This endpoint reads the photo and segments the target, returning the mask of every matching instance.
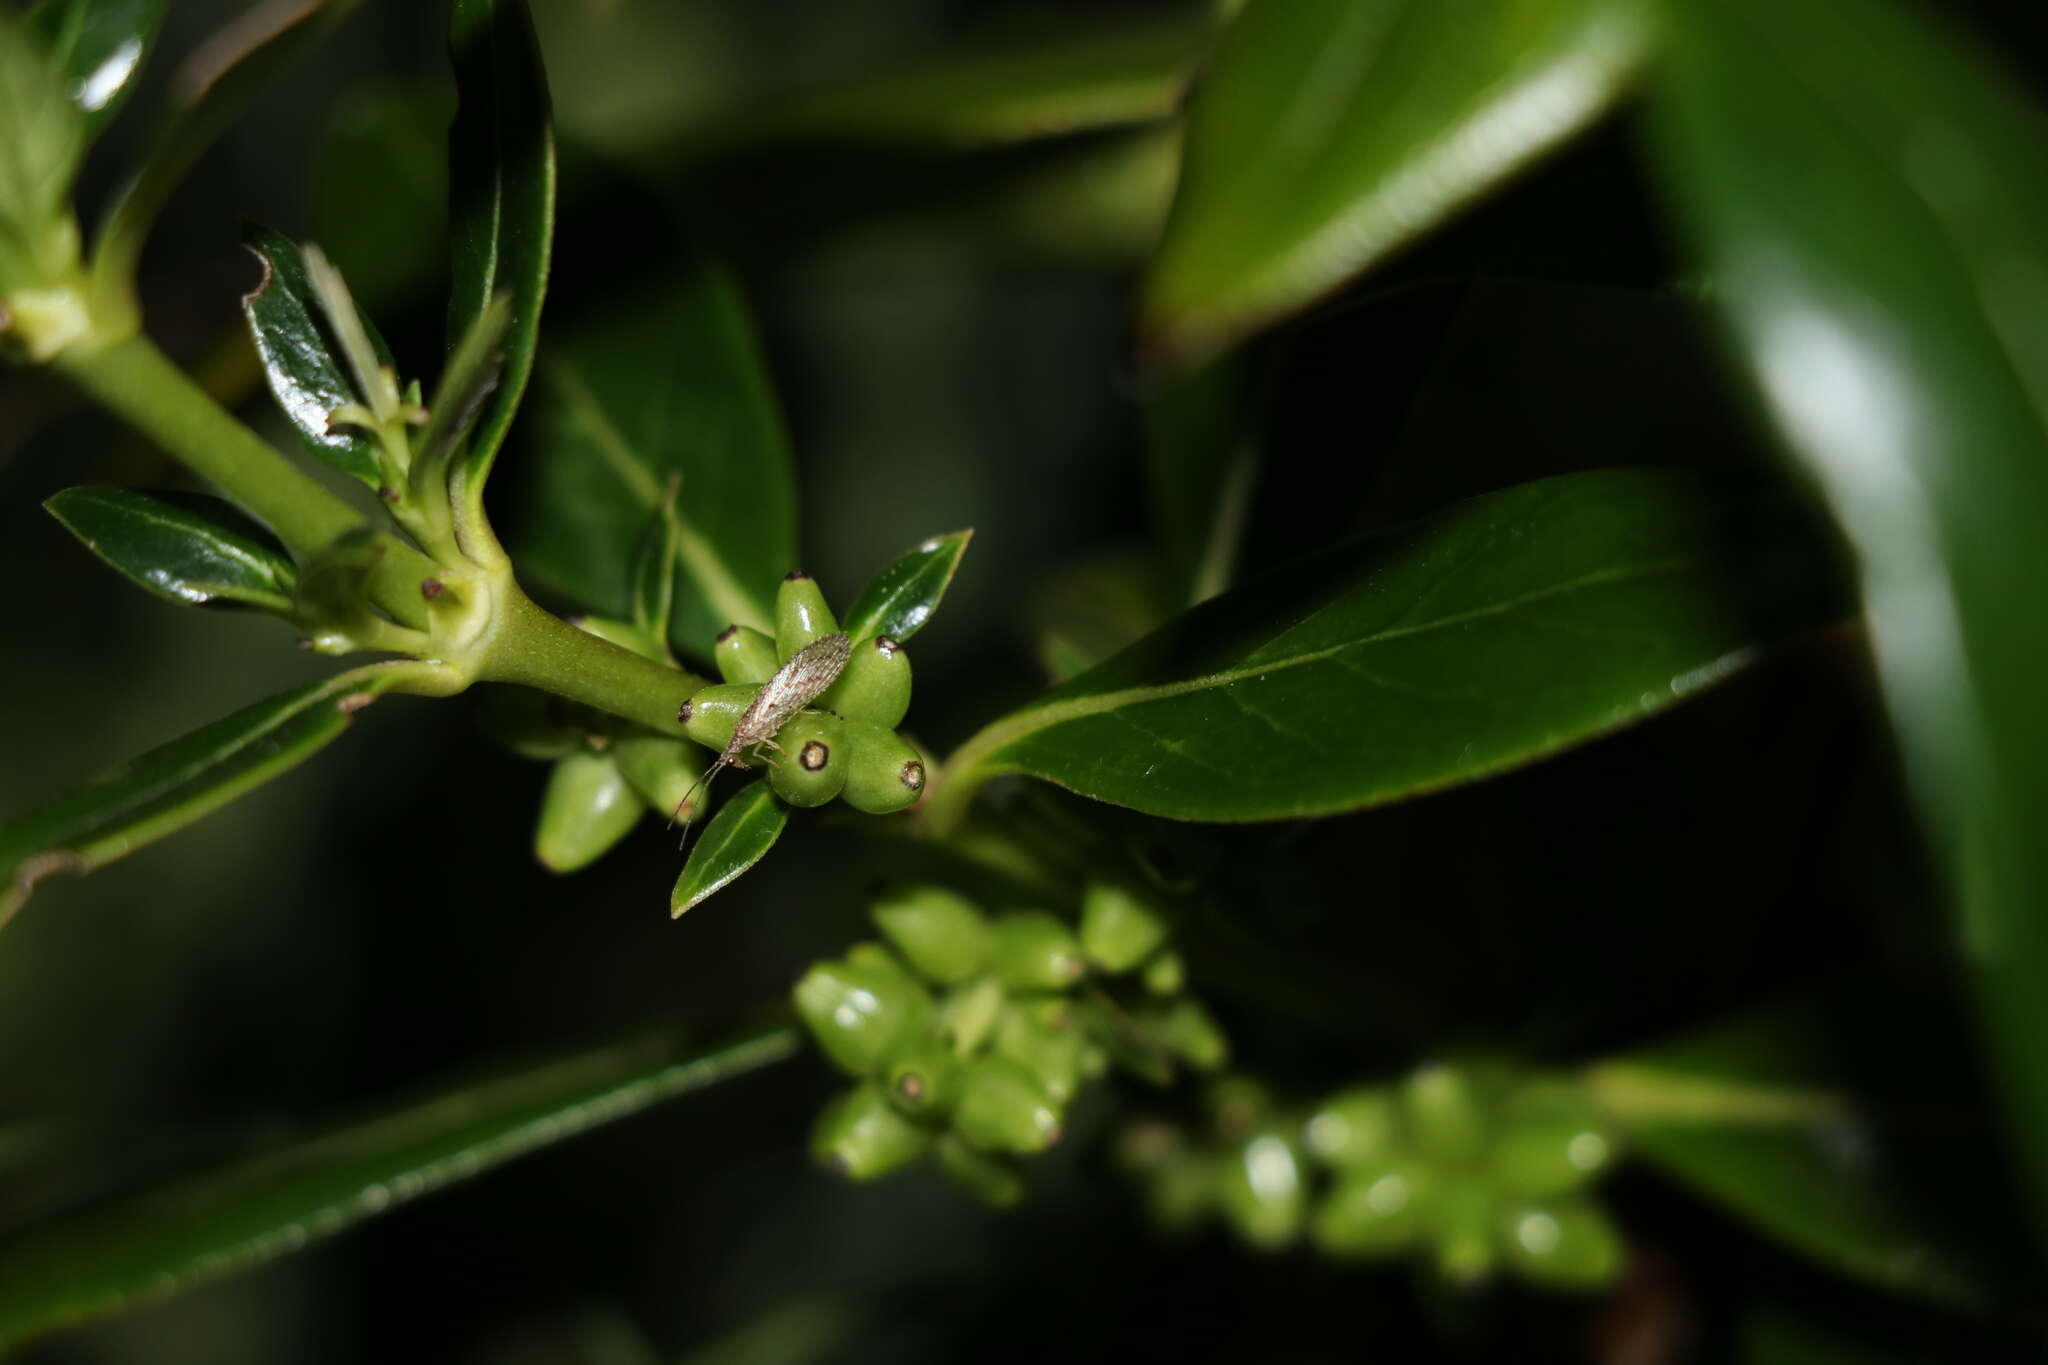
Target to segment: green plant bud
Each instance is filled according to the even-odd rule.
[[[626,779],[654,810],[680,820],[698,818],[707,804],[711,793],[697,782],[702,772],[701,749],[687,742],[658,735],[633,735],[614,741],[609,751]],[[687,798],[691,802],[688,810],[680,809]]]
[[[1304,1124],[1304,1141],[1309,1150],[1324,1162],[1337,1168],[1385,1161],[1401,1144],[1401,1105],[1391,1089],[1376,1087],[1344,1090],[1326,1099]]]
[[[585,708],[534,689],[513,685],[485,685],[475,713],[480,727],[493,741],[526,759],[553,760],[591,747],[592,727],[599,718]]]
[[[1501,1108],[1498,1132],[1490,1158],[1498,1187],[1513,1194],[1542,1199],[1586,1185],[1609,1167],[1615,1156],[1615,1143],[1585,1087],[1567,1079],[1546,1077],[1528,1081],[1511,1093]]]
[[[796,571],[788,575],[778,588],[775,606],[775,643],[781,660],[785,662],[806,645],[839,629],[836,621],[815,581],[807,573]]]
[[[1161,1230],[1175,1235],[1192,1231],[1214,1212],[1219,1201],[1223,1162],[1210,1155],[1190,1152],[1177,1155],[1158,1166],[1146,1182],[1146,1204],[1152,1219]]]
[[[894,732],[863,722],[849,720],[843,723],[843,733],[849,746],[847,774],[842,798],[855,809],[867,814],[888,814],[908,808],[918,800],[924,789],[927,770],[917,750]]]
[[[656,639],[634,623],[590,615],[572,617],[572,623],[585,632],[646,658],[662,661],[667,655],[665,643]]]
[[[947,1176],[992,1207],[1009,1209],[1020,1201],[1025,1191],[1023,1174],[1012,1160],[977,1150],[955,1133],[950,1131],[940,1135],[934,1145],[934,1152],[940,1168]]]
[[[933,1004],[922,986],[905,972],[874,961],[816,963],[798,983],[793,993],[796,1009],[826,1054],[847,1074],[862,1078],[879,1075],[894,1054],[930,1026]]]
[[[1225,1220],[1249,1246],[1262,1250],[1277,1250],[1291,1243],[1301,1230],[1306,1204],[1304,1181],[1299,1158],[1293,1144],[1278,1130],[1269,1129],[1257,1133],[1239,1147],[1221,1169],[1217,1185],[1217,1207]]]
[[[1626,1254],[1622,1237],[1606,1213],[1588,1199],[1568,1198],[1538,1203],[1510,1204],[1500,1215],[1499,1238],[1509,1264],[1524,1278],[1547,1287],[1587,1291],[1607,1285],[1619,1274]]]
[[[684,703],[678,714],[690,739],[716,752],[722,752],[730,742],[741,719],[760,691],[759,684],[717,684],[700,689]]]
[[[1437,1197],[1428,1205],[1428,1218],[1437,1267],[1445,1279],[1457,1285],[1473,1285],[1488,1279],[1494,1268],[1496,1256],[1495,1230],[1496,1206],[1493,1192],[1482,1183],[1465,1176],[1452,1177],[1440,1175]]]
[[[993,1054],[1016,1060],[1035,1075],[1054,1104],[1062,1107],[1071,1101],[1080,1083],[1080,1057],[1084,1041],[1080,1032],[1069,1020],[1063,1028],[1052,1021],[1056,1013],[1027,1004],[1014,1004],[1002,1012],[992,1043]]]
[[[1347,1169],[1314,1215],[1310,1233],[1318,1247],[1332,1256],[1366,1258],[1388,1255],[1410,1246],[1427,1221],[1434,1180],[1430,1167],[1410,1157],[1398,1156],[1385,1161],[1364,1162]]]
[[[830,1102],[820,1114],[811,1136],[812,1157],[828,1168],[855,1181],[874,1180],[916,1161],[930,1147],[931,1137],[927,1130],[896,1112],[876,1085],[866,1084],[847,1090]]]
[[[882,971],[894,975],[903,975],[906,971],[905,963],[884,944],[873,940],[860,940],[849,946],[842,958],[849,965]]]
[[[847,761],[842,721],[816,712],[802,712],[784,723],[774,739],[781,749],[768,762],[768,777],[773,790],[793,807],[820,807],[838,796],[846,781]]]
[[[988,959],[990,928],[986,917],[969,900],[943,887],[920,885],[890,890],[874,903],[870,913],[876,925],[914,967],[934,983],[958,986],[983,971]]]
[[[927,1121],[941,1117],[950,1112],[958,1098],[960,1060],[944,1042],[934,1036],[928,1035],[894,1053],[886,1065],[882,1079],[889,1100],[907,1116]]]
[[[1403,1094],[1407,1130],[1417,1151],[1435,1164],[1471,1165],[1484,1157],[1489,1135],[1489,1117],[1478,1079],[1464,1066],[1434,1062],[1418,1068],[1407,1080]]]
[[[576,870],[596,860],[626,836],[648,807],[644,799],[627,783],[610,755],[583,751],[557,761],[542,799],[534,842],[535,856],[549,869],[560,874]]]
[[[959,1056],[967,1056],[979,1051],[989,1036],[1002,1012],[1006,996],[1001,984],[992,977],[984,977],[951,991],[940,1010],[937,1030]]]
[[[1061,1116],[1034,1075],[1022,1065],[1004,1056],[983,1055],[964,1062],[960,1075],[959,1095],[953,1114],[954,1128],[965,1140],[981,1150],[1025,1155],[1045,1150],[1061,1137]]]
[[[1185,985],[1185,969],[1183,961],[1175,951],[1167,950],[1156,955],[1145,965],[1141,979],[1147,991],[1156,996],[1169,996],[1177,994],[1183,990]]]
[[[1160,1006],[1144,1010],[1138,1016],[1140,1025],[1157,1044],[1199,1071],[1208,1072],[1218,1070],[1228,1063],[1230,1055],[1228,1039],[1204,1006],[1191,997],[1182,996]]]
[[[992,972],[1008,988],[1020,991],[1062,991],[1073,985],[1083,975],[1084,963],[1076,940],[1065,924],[1049,913],[1038,911],[1017,911],[997,917],[992,928],[990,959]]]
[[[842,673],[814,704],[849,719],[866,722],[885,729],[894,729],[906,716],[911,696],[912,675],[907,650],[890,636],[873,636],[856,644]]]
[[[1116,885],[1093,881],[1085,889],[1080,924],[1080,945],[1087,959],[1110,973],[1120,973],[1136,967],[1166,943],[1169,925],[1156,911]]]
[[[775,641],[761,632],[745,626],[731,625],[715,639],[712,654],[719,673],[725,683],[764,683],[777,671],[778,663]]]

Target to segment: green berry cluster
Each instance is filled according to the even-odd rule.
[[[794,989],[795,1008],[828,1058],[857,1082],[823,1110],[813,1134],[813,1152],[822,1163],[858,1181],[878,1178],[930,1154],[948,1175],[993,1206],[1009,1206],[1024,1194],[1022,1161],[1059,1141],[1069,1107],[1081,1087],[1119,1062],[1142,1074],[1168,1056],[1201,1070],[1221,1066],[1228,1054],[1222,1034],[1199,1003],[1186,995],[1164,924],[1152,911],[1112,887],[1090,888],[1079,933],[1049,911],[1015,910],[990,916],[955,891],[917,885],[885,895],[872,906],[872,918],[886,941],[857,943],[842,959],[814,964]]]
[[[917,750],[895,732],[909,708],[912,668],[903,644],[879,633],[853,642],[850,657],[835,681],[804,710],[784,723],[772,738],[777,749],[764,753],[767,744],[751,746],[740,757],[750,766],[765,766],[774,793],[793,807],[816,807],[838,798],[862,813],[890,814],[914,804],[923,791],[926,770]],[[698,690],[683,707],[684,730],[695,741],[721,753],[730,745],[737,727],[767,681],[802,648],[840,629],[819,588],[811,576],[797,571],[786,578],[776,593],[774,638],[744,626],[732,625],[716,639],[713,654],[723,682]]]
[[[1587,1188],[1615,1159],[1615,1142],[1584,1085],[1567,1077],[1479,1065],[1431,1064],[1396,1085],[1347,1088],[1304,1110],[1278,1106],[1258,1082],[1238,1075],[1211,1086],[1205,1138],[1156,1120],[1127,1127],[1120,1151],[1125,1165],[1145,1181],[1150,1206],[1161,1225],[1182,1230],[1215,1215],[1255,1248],[1278,1249],[1307,1236],[1326,1256],[1369,1261],[1421,1250],[1453,1284],[1480,1284],[1504,1268],[1534,1284],[1578,1291],[1608,1284],[1622,1266],[1623,1239]]]

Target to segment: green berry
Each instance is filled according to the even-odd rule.
[[[1178,953],[1169,950],[1161,952],[1145,965],[1141,980],[1149,993],[1159,996],[1169,996],[1177,994],[1185,988],[1185,967]]]
[[[729,683],[708,686],[693,694],[678,711],[685,733],[691,740],[716,752],[722,752],[730,742],[741,719],[760,691],[759,684]]]
[[[823,962],[812,966],[793,991],[796,1009],[826,1054],[847,1074],[863,1078],[878,1075],[899,1049],[930,1026],[933,1004],[922,986],[899,969],[871,960],[856,962]]]
[[[939,1011],[938,1031],[959,1056],[967,1056],[979,1051],[1000,1017],[1005,1001],[1005,993],[1000,983],[992,977],[983,977],[973,983],[961,986],[947,996]]]
[[[1447,1281],[1461,1285],[1475,1285],[1491,1276],[1496,1260],[1495,1224],[1496,1206],[1493,1192],[1481,1183],[1468,1177],[1442,1178],[1437,1198],[1429,1205],[1429,1221],[1437,1268]]]
[[[1410,1157],[1398,1156],[1384,1161],[1364,1162],[1347,1169],[1315,1214],[1310,1232],[1319,1249],[1341,1258],[1370,1258],[1394,1253],[1412,1244],[1427,1221],[1434,1181],[1430,1168]]]
[[[1158,912],[1118,886],[1102,882],[1091,882],[1085,890],[1080,925],[1080,944],[1087,959],[1112,974],[1133,969],[1164,945],[1168,936],[1168,925]]]
[[[957,985],[981,973],[988,960],[990,929],[987,919],[968,899],[942,887],[923,885],[893,889],[875,902],[870,912],[878,928],[917,970],[930,980],[943,985]]]
[[[541,802],[534,843],[535,856],[551,870],[563,874],[590,864],[624,838],[648,807],[644,799],[628,784],[610,755],[583,751],[556,762]]]
[[[1605,1213],[1592,1202],[1578,1197],[1513,1205],[1500,1211],[1499,1236],[1508,1261],[1523,1278],[1545,1286],[1574,1290],[1596,1289],[1610,1283],[1620,1271],[1625,1254],[1622,1236]]]
[[[679,819],[693,819],[700,815],[710,795],[699,783],[702,767],[699,747],[664,735],[631,735],[613,742],[610,751],[623,776],[654,810]],[[689,810],[680,809],[687,798],[692,802]]]
[[[780,749],[767,764],[770,784],[776,793],[792,806],[809,807],[821,806],[839,795],[845,784],[847,769],[847,747],[844,741],[842,723],[833,717],[814,712],[802,712],[784,723],[774,738]]]
[[[811,1149],[815,1160],[840,1174],[861,1182],[878,1178],[914,1162],[931,1145],[928,1131],[895,1112],[876,1085],[859,1085],[834,1098],[820,1114],[812,1134]]]
[[[1004,1011],[993,1036],[992,1051],[1022,1064],[1035,1075],[1053,1104],[1063,1106],[1071,1101],[1079,1086],[1083,1038],[1070,1019],[1065,1018],[1064,1001],[1013,1004]]]
[[[907,650],[891,636],[873,636],[857,643],[838,679],[813,704],[849,719],[870,723],[885,729],[894,729],[906,716],[911,696],[912,675]]]
[[[957,1183],[996,1209],[1011,1207],[1020,1201],[1025,1191],[1023,1176],[1014,1161],[978,1150],[952,1131],[940,1135],[934,1145],[934,1153],[940,1169]]]
[[[730,626],[715,639],[712,653],[721,678],[727,683],[764,683],[777,671],[778,663],[775,641],[760,631],[734,624]]]
[[[1524,1083],[1509,1095],[1501,1110],[1500,1131],[1490,1156],[1496,1183],[1508,1193],[1537,1198],[1561,1194],[1589,1183],[1611,1164],[1616,1145],[1585,1087],[1563,1078],[1539,1078]]]
[[[1326,1099],[1304,1124],[1304,1140],[1310,1151],[1327,1164],[1341,1168],[1385,1161],[1399,1147],[1401,1136],[1400,1102],[1390,1089],[1376,1087],[1345,1090]]]
[[[958,1098],[960,1061],[942,1041],[929,1037],[895,1053],[886,1065],[882,1078],[888,1099],[906,1116],[922,1120],[940,1118],[951,1110]]]
[[[1223,1163],[1215,1157],[1197,1153],[1185,1153],[1170,1158],[1155,1169],[1147,1183],[1146,1194],[1147,1207],[1156,1224],[1167,1233],[1184,1233],[1192,1230],[1214,1211],[1219,1199]]]
[[[1261,1250],[1276,1250],[1290,1244],[1300,1232],[1305,1208],[1304,1180],[1297,1151],[1285,1135],[1273,1128],[1257,1133],[1239,1147],[1222,1168],[1216,1189],[1219,1212],[1246,1243]]]
[[[1085,968],[1078,944],[1066,925],[1051,914],[1040,911],[1020,911],[1001,916],[993,923],[990,956],[991,971],[1009,989],[1021,991],[1064,991],[1078,981]]]
[[[962,1067],[959,1094],[953,1115],[954,1129],[968,1142],[981,1150],[1026,1155],[1045,1150],[1061,1137],[1061,1115],[1031,1071],[1007,1057],[984,1055],[966,1062]]]
[[[1138,1014],[1140,1025],[1154,1041],[1198,1071],[1211,1072],[1227,1065],[1230,1055],[1228,1039],[1207,1009],[1192,997],[1182,996],[1160,1006],[1146,1009]]]
[[[796,571],[788,575],[779,587],[775,604],[775,644],[781,659],[786,661],[806,645],[838,630],[837,623],[815,581],[807,573]]]
[[[1407,1126],[1417,1151],[1435,1164],[1470,1165],[1483,1158],[1489,1136],[1489,1118],[1480,1080],[1467,1067],[1435,1062],[1417,1069],[1408,1079],[1402,1092]]]
[[[855,809],[870,814],[890,814],[913,805],[923,793],[927,772],[918,751],[894,732],[862,721],[845,721],[842,731],[849,746],[847,774],[842,798]]]

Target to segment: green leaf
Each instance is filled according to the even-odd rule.
[[[309,758],[347,729],[354,713],[399,679],[404,664],[358,667],[319,683],[278,694],[140,756],[79,792],[36,810],[0,829],[0,925],[18,909],[41,878],[58,872],[85,874],[181,828]]]
[[[386,87],[353,94],[342,99],[315,156],[309,204],[310,233],[344,274],[364,311],[372,315],[393,313],[439,276],[447,229],[446,133],[453,105],[440,88]]]
[[[271,393],[308,451],[329,465],[375,489],[383,483],[378,444],[372,433],[349,423],[330,423],[330,415],[342,406],[364,404],[331,330],[299,247],[284,235],[254,223],[244,225],[244,244],[262,263],[264,274],[257,288],[243,298],[243,309]],[[364,319],[365,331],[375,339],[375,329]],[[388,364],[381,341],[372,341]]]
[[[1502,181],[1606,111],[1628,85],[1648,48],[1648,17],[1642,0],[1254,0],[1227,32],[1191,101],[1180,189],[1144,292],[1143,317],[1155,345],[1195,362],[1327,293]]]
[[[136,584],[167,600],[190,604],[226,601],[288,612],[297,569],[281,550],[219,524],[232,515],[226,503],[217,503],[221,513],[210,515],[126,489],[87,486],[62,490],[43,505],[94,554]]]
[[[1974,967],[2041,1220],[2048,1223],[2048,922],[2048,848],[2038,824],[2048,805],[2048,712],[2039,698],[2048,652],[2040,626],[2048,563],[2036,549],[2048,510],[2048,187],[2040,174],[2048,148],[2038,107],[2004,74],[1933,21],[1927,9],[1874,0],[1822,0],[1796,5],[1732,0],[1708,6],[1677,6],[1658,144],[1674,196],[1707,268],[1742,361],[1796,461],[1831,505],[1857,557],[1877,665],[1925,819],[1948,860],[1963,912],[1964,960]]]
[[[680,489],[680,477],[672,475],[664,498],[640,536],[632,568],[632,621],[649,640],[657,642],[665,649],[673,617],[676,581],[681,565],[683,527],[675,505]]]
[[[1207,600],[1229,586],[1251,494],[1258,453],[1247,410],[1248,367],[1241,357],[1226,357],[1207,366],[1164,380],[1145,408],[1145,441],[1161,598],[1175,610]]]
[[[671,1040],[657,1039],[600,1049],[469,1084],[247,1158],[128,1202],[58,1221],[16,1239],[0,1255],[0,1345],[126,1308],[269,1260],[526,1154],[791,1056],[800,1045],[796,1031],[783,1027],[694,1055]]]
[[[747,785],[721,809],[696,841],[671,896],[671,914],[678,917],[742,875],[766,854],[785,828],[789,810],[774,795],[765,778]]]
[[[65,93],[59,73],[30,22],[8,11],[0,11],[0,274],[0,290],[22,285],[48,284],[76,264],[78,244],[69,202],[72,184],[85,148],[85,121]]]
[[[629,615],[633,548],[638,535],[661,504],[670,479],[680,476],[680,561],[673,631],[702,656],[725,625],[739,624],[771,632],[775,588],[796,563],[794,497],[787,440],[742,301],[728,273],[707,259],[695,258],[669,284],[642,290],[625,310],[584,331],[552,340],[536,401],[531,526],[519,549],[522,568],[603,615]]]
[[[95,136],[113,118],[132,90],[163,15],[165,0],[43,0],[29,12],[30,21],[42,35],[46,49],[56,64],[68,96],[84,116],[87,136]]]
[[[888,635],[902,643],[923,628],[937,608],[973,535],[972,528],[958,532],[931,537],[890,564],[869,582],[845,614],[841,628],[855,643],[876,635]]]
[[[1133,550],[1069,561],[1032,590],[1027,605],[1041,665],[1052,682],[1063,682],[1098,664],[1158,628],[1171,613],[1161,610],[1157,574],[1148,558]]]
[[[1669,472],[1618,470],[1559,477],[1470,500],[1417,525],[1345,541],[1210,601],[983,731],[962,749],[928,802],[960,804],[984,778],[1001,773],[1032,774],[1094,798],[1181,820],[1248,821],[1331,814],[1414,796],[1526,763],[1673,705],[1753,659],[1758,644],[1779,629],[1826,619],[1825,576],[1766,507]]]
[[[453,283],[448,324],[451,350],[471,331],[500,294],[511,299],[500,382],[480,415],[465,458],[466,495],[473,519],[480,517],[482,488],[521,400],[532,369],[552,247],[556,168],[546,82],[528,8],[521,0],[453,0],[449,33],[459,108],[449,133],[450,223]]]

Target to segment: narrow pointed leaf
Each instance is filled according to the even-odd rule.
[[[47,1225],[15,1239],[0,1255],[0,1346],[145,1302],[267,1261],[526,1154],[789,1057],[800,1045],[795,1031],[784,1027],[699,1053],[664,1038],[609,1047],[475,1082],[254,1155],[154,1193]]]
[[[1627,86],[1648,48],[1647,6],[1637,0],[1253,0],[1223,38],[1191,101],[1180,190],[1145,290],[1144,319],[1157,345],[1195,361],[1320,297],[1485,192],[1604,112]]]
[[[40,878],[55,873],[84,874],[175,831],[306,760],[349,728],[353,713],[396,680],[397,665],[373,665],[268,698],[139,757],[79,791],[0,827],[0,924],[19,908]]]
[[[668,284],[647,289],[624,311],[553,342],[535,399],[532,502],[540,510],[518,550],[522,568],[603,615],[629,616],[634,542],[661,504],[670,481],[679,477],[679,564],[673,625],[675,636],[701,655],[728,623],[772,631],[774,589],[796,564],[794,496],[787,439],[743,303],[728,273],[700,257]]]
[[[218,502],[221,515],[210,516],[190,508],[128,490],[108,487],[78,487],[61,491],[43,505],[94,554],[133,582],[160,597],[185,604],[238,603],[280,611],[289,610],[296,568],[280,549],[223,525],[232,510]]]
[[[1798,5],[1732,0],[1676,8],[1659,146],[1678,206],[1707,266],[1741,360],[1797,464],[1817,482],[1856,552],[1879,673],[1925,819],[1951,867],[1967,961],[1975,970],[2016,1127],[2011,1146],[2030,1161],[2038,1220],[2048,1222],[2048,853],[2038,825],[2048,805],[2048,713],[2039,696],[2048,654],[2039,614],[2048,594],[2048,561],[2037,548],[2048,513],[2048,274],[2048,143],[2037,104],[1990,62],[1934,22],[1935,8],[1876,0],[1824,0]]]
[[[696,839],[671,897],[672,916],[679,916],[726,886],[758,862],[776,842],[788,821],[788,809],[774,795],[765,778],[749,784],[720,810]]]
[[[974,532],[970,529],[930,538],[892,563],[867,584],[843,618],[842,628],[855,642],[877,635],[887,635],[905,642],[928,622],[951,582]]]
[[[502,294],[511,300],[500,380],[479,416],[465,455],[466,495],[474,513],[480,506],[483,486],[522,397],[532,368],[551,255],[556,171],[547,86],[530,15],[523,0],[453,0],[449,41],[459,103],[449,142],[450,210],[453,286],[448,323],[451,351]]]
[[[39,32],[63,79],[66,93],[84,116],[88,136],[95,136],[114,116],[131,92],[164,13],[165,0],[43,0],[30,11],[30,19]]]
[[[642,532],[632,568],[632,620],[649,639],[666,645],[674,612],[675,587],[681,563],[682,525],[675,506],[681,480],[672,477],[668,493]]]
[[[470,434],[501,385],[506,360],[502,346],[510,320],[511,304],[508,296],[500,296],[476,318],[452,354],[429,404],[430,418],[418,441],[418,467],[423,471],[434,469]]]
[[[1327,814],[1380,804],[1489,775],[1582,742],[1675,704],[1745,664],[1773,634],[1833,618],[1825,564],[1776,508],[1658,471],[1604,471],[1546,480],[1464,502],[1422,523],[1351,540],[1267,574],[1197,608],[983,731],[964,747],[927,804],[963,801],[983,777],[1024,772],[1113,803],[1183,820],[1252,821]]]

